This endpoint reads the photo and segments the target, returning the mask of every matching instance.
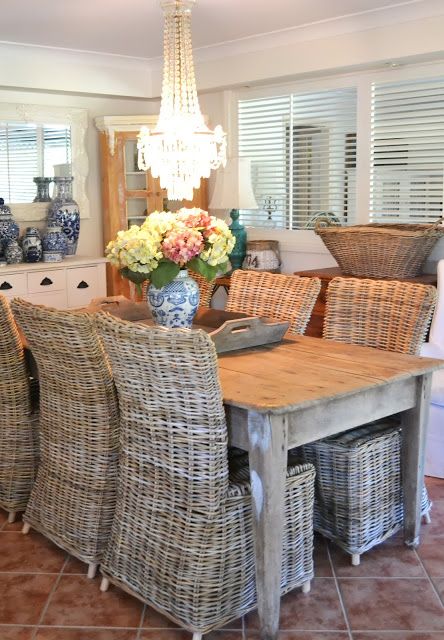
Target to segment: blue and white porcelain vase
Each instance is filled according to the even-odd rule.
[[[39,231],[36,227],[27,227],[22,240],[22,245],[24,261],[29,263],[33,263],[42,260],[42,243]]]
[[[48,225],[47,231],[42,240],[43,250],[43,260],[46,262],[60,262],[63,258],[67,250],[67,239],[60,226],[59,226],[54,222],[49,222]]]
[[[67,247],[66,256],[75,255],[77,248],[80,230],[80,215],[79,208],[72,196],[72,187],[73,177],[55,177],[54,180],[55,189],[54,198],[48,209],[48,223],[55,222],[60,226],[67,239]]]
[[[13,218],[10,208],[4,204],[4,199],[0,197],[0,256],[3,256],[7,245],[10,240],[17,240],[19,236],[19,227]]]
[[[191,328],[199,303],[200,294],[198,285],[194,279],[188,276],[188,270],[182,269],[174,280],[163,287],[158,289],[152,284],[149,285],[147,292],[147,300],[155,323],[168,328]]]
[[[21,247],[16,239],[8,240],[5,250],[5,259],[8,264],[14,264],[23,262],[23,252]]]

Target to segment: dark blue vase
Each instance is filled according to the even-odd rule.
[[[55,191],[55,196],[48,210],[48,223],[54,222],[60,226],[67,239],[67,245],[66,256],[75,255],[77,248],[80,230],[80,215],[79,208],[72,196],[72,177],[54,177]]]

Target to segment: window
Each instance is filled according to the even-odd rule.
[[[23,122],[0,122],[0,194],[7,202],[18,203],[27,203],[32,202],[36,194],[36,186],[33,181],[33,177],[42,176],[50,177],[54,175],[54,164],[71,163],[71,128],[66,125],[40,125]]]
[[[251,158],[252,185],[260,210],[241,212],[244,224],[255,226],[271,226],[290,229],[312,228],[316,217],[329,213],[342,222],[354,219],[356,150],[356,88],[348,88],[310,93],[295,94],[239,101],[239,155]]]
[[[372,86],[371,182],[370,215],[373,222],[407,222],[430,223],[442,216],[443,209],[444,135],[444,79],[434,79],[393,83],[377,83]]]

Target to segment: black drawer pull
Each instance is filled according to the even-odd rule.
[[[13,287],[9,282],[5,281],[0,285],[0,290],[9,290],[13,288]]]
[[[43,286],[48,286],[53,284],[53,282],[50,278],[46,277],[41,281],[40,285]]]
[[[78,289],[84,289],[89,288],[89,284],[82,280],[77,286]]]

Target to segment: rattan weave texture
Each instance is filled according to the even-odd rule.
[[[110,539],[100,571],[107,578],[193,632],[206,632],[242,615],[256,606],[255,576],[249,474],[240,455],[231,462],[235,467],[230,478],[227,456],[227,432],[214,345],[204,332],[144,327],[119,320],[101,312],[97,316],[97,324],[114,373],[121,413],[122,445],[119,474],[117,506]],[[285,509],[286,520],[283,561],[282,592],[287,591],[311,579],[313,572],[312,508],[314,495],[314,468],[310,465],[288,468]]]
[[[403,525],[402,485],[401,480],[401,431],[397,422],[393,420],[375,423],[302,447],[304,460],[316,466],[315,529],[333,541],[350,554],[361,554],[390,536]],[[396,282],[335,278],[330,284],[327,293],[327,305],[324,326],[324,338],[341,342],[364,345],[397,352],[417,354],[426,334],[436,301],[436,290],[433,286]],[[422,513],[427,514],[431,507],[425,487],[423,491]]]
[[[337,262],[344,274],[380,278],[411,278],[420,274],[424,263],[439,238],[444,235],[444,227],[438,222],[434,224],[384,224],[376,223],[343,227],[331,226],[324,227],[319,224],[316,228],[316,232],[321,238]]]
[[[337,277],[330,282],[327,292],[327,302],[324,323],[323,338],[340,342],[363,345],[401,353],[418,354],[420,346],[424,342],[431,320],[437,297],[436,288],[430,285],[403,282],[346,278]]]
[[[290,322],[289,333],[303,334],[310,318],[313,308],[320,291],[321,283],[318,278],[305,278],[292,275],[274,274],[266,272],[260,272],[237,270],[232,273],[226,309],[231,312],[240,312],[258,316],[268,317],[277,320],[285,320]]]
[[[4,296],[0,295],[0,507],[11,513],[25,510],[36,475],[38,460],[38,409],[33,411],[31,384],[27,371],[22,344],[8,301]]]
[[[12,303],[13,312],[26,337],[38,365],[40,384],[40,437],[41,460],[37,477],[23,519],[68,552],[87,563],[98,563],[108,539],[115,506],[118,454],[118,430],[119,424],[117,398],[111,373],[99,338],[95,330],[93,314],[61,311],[31,304],[16,298]]]

